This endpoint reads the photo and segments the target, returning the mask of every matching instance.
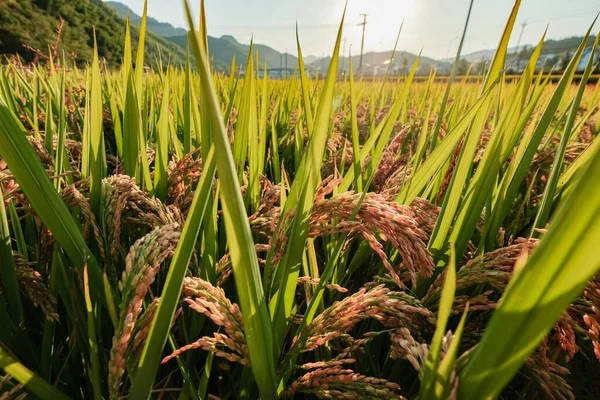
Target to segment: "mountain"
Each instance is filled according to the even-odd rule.
[[[46,54],[49,46],[56,42],[56,32],[62,17],[64,21],[59,48],[60,52],[64,51],[67,56],[74,54],[74,60],[80,65],[92,60],[95,29],[99,55],[111,65],[118,65],[122,60],[125,35],[125,20],[111,8],[99,0],[0,0],[0,55],[9,56],[19,55],[26,63],[35,60],[35,53],[23,45],[27,45]],[[172,64],[181,65],[185,62],[185,53],[180,47],[165,39],[150,33],[146,36],[145,49],[145,64],[155,65],[160,51],[161,57],[170,59]],[[138,28],[131,28],[132,40],[135,50],[139,36]]]
[[[155,34],[166,38],[176,36],[183,36],[187,34],[186,30],[182,28],[177,28],[168,23],[160,22],[153,18],[147,16],[147,29]],[[119,2],[113,1],[106,1],[105,3],[114,9],[120,15],[126,18],[129,13],[130,17],[131,24],[138,25],[141,23],[142,17],[132,12],[129,7]]]
[[[575,51],[585,37],[575,36],[561,39],[549,39],[544,42],[541,53],[542,56],[553,55],[565,55],[563,53]],[[461,55],[461,59],[474,63],[482,61],[490,61],[494,56],[496,50],[492,49],[488,50],[481,50],[467,54]],[[515,54],[517,51],[524,52],[523,56],[526,58],[530,57],[536,45],[528,44],[530,45],[524,45],[517,49],[517,47],[512,47],[508,49],[508,54]],[[589,37],[586,46],[592,47],[595,37]],[[444,60],[444,61],[453,62],[454,58]]]
[[[233,57],[235,57],[236,65],[240,66],[245,69],[250,47],[251,46],[239,43],[233,36],[225,35],[219,38],[208,36],[209,50],[209,54],[214,63],[214,67],[218,69],[225,70],[230,69]],[[266,62],[268,68],[285,68],[286,64],[286,55],[279,52],[265,45],[258,44],[254,44],[254,52],[259,54],[259,58],[260,68],[263,68]],[[187,36],[178,36],[167,38],[183,48],[186,46]],[[295,68],[298,63],[298,58],[289,54],[287,56],[287,68]]]
[[[225,35],[219,38],[209,36],[209,54],[213,61],[215,68],[219,70],[226,70],[230,69],[233,57],[235,57],[237,65],[245,69],[250,46],[239,42],[232,36]],[[185,50],[187,41],[187,30],[180,28],[175,28],[171,24],[159,22],[152,18],[147,17],[147,29],[156,34],[164,37],[181,48]],[[277,68],[286,66],[286,55],[268,46],[260,44],[254,44],[254,51],[259,53],[259,57],[260,67],[262,68],[266,62],[268,68]],[[109,5],[118,13],[123,17],[129,16],[133,25],[138,25],[141,21],[141,17],[133,12],[130,8],[119,2],[110,1],[105,3]],[[295,68],[298,63],[298,58],[289,54],[287,56],[287,64],[288,68]]]
[[[312,63],[318,60],[319,58],[319,57],[311,55],[307,55],[309,56],[303,56],[304,63],[307,65]]]
[[[494,56],[496,51],[495,49],[485,49],[462,55],[461,54],[461,58],[471,63],[481,62],[482,60],[487,61],[491,60]],[[450,63],[454,62],[455,57],[442,60]],[[514,52],[516,48],[509,48],[508,51],[510,52]]]

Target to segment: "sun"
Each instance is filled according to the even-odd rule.
[[[355,23],[355,26],[351,28],[352,43],[360,43],[360,38],[362,34],[362,26],[360,25],[365,19],[363,14],[367,14],[366,17],[365,49],[376,47],[382,43],[388,43],[395,40],[397,34],[403,20],[409,21],[413,18],[416,18],[419,5],[418,0],[355,0],[349,2],[346,16],[346,20],[351,23]]]

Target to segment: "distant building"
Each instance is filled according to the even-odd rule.
[[[588,49],[583,51],[583,53],[580,61],[577,67],[576,71],[579,72],[583,72],[587,66],[589,62],[592,55],[592,49]],[[600,62],[600,55],[597,51],[594,57],[595,59],[593,64]]]
[[[536,71],[541,71],[543,68],[545,72],[549,72],[553,68],[555,72],[564,70],[570,61],[575,56],[575,51],[569,51],[546,53],[541,53],[536,64]],[[587,66],[592,55],[592,48],[583,51],[581,58],[576,68],[576,72],[583,72]],[[521,72],[525,69],[529,62],[529,59],[523,59],[514,63],[511,69],[515,72]],[[600,55],[597,51],[594,57],[594,63],[600,62]]]
[[[269,79],[288,79],[295,75],[298,79],[300,76],[299,70],[290,68],[268,68],[267,71],[267,75]],[[257,78],[260,79],[264,78],[264,68],[258,69]],[[238,76],[242,77],[245,76],[245,71],[240,71]]]

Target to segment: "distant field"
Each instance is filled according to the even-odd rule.
[[[406,78],[397,76],[381,77],[365,76],[361,79],[367,82],[380,81],[382,80],[403,82]],[[470,83],[477,83],[482,81],[485,77],[476,75],[474,76],[459,75],[454,79],[461,81],[466,81]],[[587,79],[587,84],[595,84],[599,82],[600,78],[600,74],[591,74]],[[555,74],[547,74],[550,82],[555,83],[559,82],[563,75],[554,73]],[[413,79],[414,82],[428,82],[431,76],[415,75]],[[521,75],[514,75],[508,74],[504,77],[506,82],[518,81],[521,77]],[[447,82],[451,78],[448,76],[435,76],[435,82]],[[573,83],[578,83],[582,80],[583,76],[582,74],[574,74],[572,80]],[[337,79],[344,81],[344,78],[342,77]]]

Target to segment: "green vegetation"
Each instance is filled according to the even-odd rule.
[[[54,58],[46,65],[12,63],[0,69],[0,364],[0,391],[9,398],[28,393],[40,399],[209,398],[482,399],[600,397],[597,374],[600,357],[600,193],[600,84],[587,84],[594,65],[591,58],[577,84],[573,79],[588,39],[582,41],[557,84],[535,69],[544,38],[540,40],[519,79],[504,81],[507,48],[521,2],[517,1],[485,77],[476,82],[456,78],[457,66],[445,83],[437,82],[433,71],[423,83],[414,80],[420,57],[401,80],[355,80],[350,57],[348,80],[338,81],[342,18],[327,77],[308,80],[298,42],[299,78],[273,81],[250,72],[241,77],[216,72],[209,58],[204,9],[196,29],[186,2],[190,53],[184,66],[167,65],[146,74],[141,64],[151,42],[145,42],[145,15],[140,25],[141,45],[133,52],[131,32],[125,28],[119,68],[101,66],[98,44],[84,69]],[[252,46],[246,61],[249,72],[259,70]]]
[[[0,53],[7,56],[19,55],[27,64],[36,58],[35,52],[23,46],[26,45],[47,55],[49,46],[54,45],[61,18],[65,21],[60,38],[60,44],[57,49],[60,56],[65,52],[67,57],[75,55],[74,60],[81,65],[92,60],[95,30],[99,56],[113,66],[119,65],[123,56],[125,34],[125,21],[110,7],[99,0],[3,0],[0,4]],[[160,55],[164,61],[170,60],[172,65],[182,66],[185,62],[185,51],[168,40],[153,34],[147,34],[145,60],[146,65],[156,65]],[[139,30],[135,27],[132,32],[133,43],[137,43]]]

